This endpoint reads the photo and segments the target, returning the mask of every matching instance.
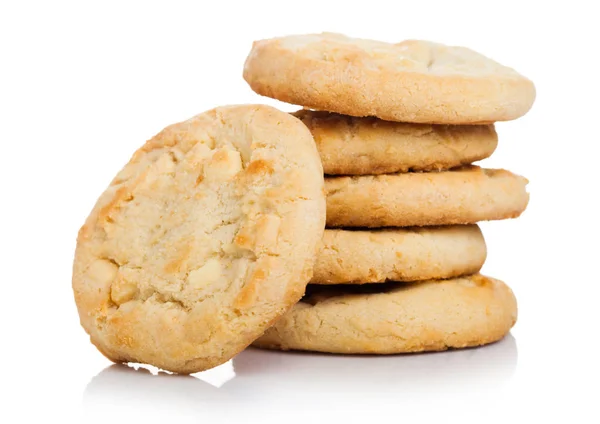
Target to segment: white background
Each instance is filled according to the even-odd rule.
[[[148,2],[2,2],[0,8],[1,265],[1,395],[0,422],[80,421],[119,422],[201,422],[318,422],[519,422],[554,418],[578,422],[600,422],[598,349],[600,318],[598,172],[600,96],[597,53],[600,36],[592,2],[525,2],[513,2],[324,2],[164,2],[161,6]],[[510,337],[491,347],[437,354],[383,357],[346,357],[274,353],[250,350],[219,368],[192,377],[160,376],[111,365],[89,342],[79,323],[71,291],[71,264],[77,231],[100,193],[137,147],[165,126],[218,105],[254,102],[268,103],[289,111],[296,108],[254,95],[241,77],[243,63],[253,40],[288,34],[330,31],[393,42],[412,37],[471,47],[517,70],[534,81],[539,95],[531,113],[516,121],[498,124],[499,148],[485,166],[506,168],[530,178],[531,205],[520,219],[482,224],[490,252],[483,273],[502,279],[514,288],[519,302],[519,320]]]

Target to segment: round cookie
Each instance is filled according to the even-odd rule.
[[[306,296],[260,338],[252,344],[259,347],[287,350],[306,350],[335,353],[358,354],[387,354],[442,350],[482,345],[499,340],[507,334],[518,318],[516,300],[510,288],[501,281],[478,275],[446,280],[432,280],[426,282],[334,287],[310,286]]]
[[[441,172],[391,174],[372,176],[332,177],[324,179],[327,198],[327,227],[365,227],[449,225],[454,224],[471,224],[479,221],[515,218],[523,212],[528,204],[529,196],[526,190],[527,180],[506,170],[483,169],[475,166],[469,166],[454,170]]]
[[[138,150],[101,196],[79,233],[73,269],[73,288],[81,322],[92,342],[102,353],[115,362],[141,362],[179,373],[193,373],[223,363],[246,347],[300,299],[311,276],[317,246],[323,235],[325,208],[322,167],[311,134],[300,121],[288,114],[267,106],[246,105],[217,108],[166,128]]]
[[[515,119],[525,114],[531,107],[535,98],[535,89],[532,82],[513,70],[467,48],[453,47],[426,41],[410,40],[395,44],[370,40],[350,38],[340,34],[325,33],[321,34],[299,35],[263,40],[255,42],[244,66],[244,77],[252,89],[259,94],[309,108],[356,116],[375,116],[385,120],[422,123],[459,124],[488,123]]]
[[[414,124],[386,121],[373,117],[359,118],[321,111],[301,110],[292,114],[302,120],[312,132],[321,157],[325,174],[334,175],[368,175],[414,171],[440,171],[468,164],[489,157],[496,149],[498,138],[493,125],[446,125]]]
[[[415,281],[455,277],[478,272],[484,264],[487,252],[483,235],[477,225],[421,227],[358,231],[326,229],[315,264],[312,284],[354,284],[375,283],[389,281]]]

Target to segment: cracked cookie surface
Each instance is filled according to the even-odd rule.
[[[354,284],[375,283],[389,281],[414,281],[449,278],[478,272],[484,264],[487,252],[483,235],[477,225],[459,225],[455,226],[399,228],[364,230],[326,229],[315,263],[312,284]]]
[[[532,82],[515,71],[467,48],[450,46],[427,41],[409,40],[397,44],[347,37],[341,34],[324,33],[320,34],[298,35],[255,41],[244,66],[244,77],[252,89],[259,94],[313,109],[329,111],[354,116],[375,116],[385,120],[406,122],[452,124],[488,123],[515,119],[525,114],[531,107],[535,98],[535,89]]]
[[[301,110],[292,114],[304,122],[314,136],[322,161],[325,174],[334,175],[368,175],[414,171],[439,171],[469,164],[488,157],[493,153],[497,145],[497,135],[493,125],[445,125],[415,124],[385,121],[374,117],[360,118],[333,113],[307,110]]]
[[[73,269],[73,287],[82,325],[98,349],[112,361],[148,363],[170,371],[185,373],[200,371],[223,363],[247,346],[300,298],[311,276],[316,247],[323,234],[325,210],[322,167],[311,134],[298,119],[270,107],[247,105],[217,108],[166,128],[139,149],[102,195],[79,233]]]
[[[527,179],[505,170],[497,169],[484,169],[473,165],[448,171],[379,175],[375,176],[329,177],[325,179],[325,184],[327,199],[327,225],[331,227],[391,227],[472,224],[480,221],[506,219],[518,217],[527,207],[529,196],[526,190]]]
[[[477,274],[460,278],[412,283],[393,283],[327,287],[310,285],[304,298],[260,338],[252,344],[258,347],[286,350],[305,350],[335,353],[358,354],[387,354],[442,350],[483,345],[499,340],[507,334],[517,320],[517,304],[513,293],[507,285],[498,280]]]

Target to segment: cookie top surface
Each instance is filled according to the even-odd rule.
[[[467,166],[460,168],[439,172],[422,172],[368,176],[347,176],[329,177],[324,180],[327,198],[327,225],[331,227],[392,227],[471,224],[481,221],[505,219],[518,217],[526,208],[529,200],[529,195],[526,189],[528,180],[523,177],[501,169],[485,169],[475,166]]]
[[[322,161],[325,173],[331,175],[368,175],[414,171],[440,171],[472,163],[490,156],[496,148],[498,139],[494,125],[447,125],[415,124],[387,121],[372,117],[360,118],[320,111],[301,110],[292,114],[304,122],[314,136]]]
[[[114,361],[144,362],[175,372],[188,373],[206,369],[226,361],[243,349],[301,297],[311,276],[316,248],[323,235],[325,212],[322,167],[310,133],[300,121],[290,115],[266,106],[245,105],[216,108],[186,121],[167,127],[138,150],[102,195],[79,233],[73,272],[73,286],[82,324],[99,350]]]
[[[427,41],[409,40],[397,44],[347,37],[341,34],[323,33],[321,34],[299,35],[263,40],[255,42],[244,67],[244,77],[256,93],[310,108],[357,116],[376,116],[382,119],[407,122],[453,124],[470,123],[485,123],[515,119],[525,114],[531,107],[535,98],[535,90],[533,83],[513,70],[467,48],[450,46]]]
[[[326,229],[315,263],[312,284],[355,284],[376,283],[388,281],[417,281],[455,277],[478,272],[484,264],[487,253],[485,241],[478,225],[459,225],[453,226],[397,228],[364,230]]]
[[[433,280],[417,283],[395,283],[342,286],[309,286],[305,297],[258,340],[254,344],[258,346],[285,349],[312,350],[339,353],[402,353],[482,345],[501,339],[516,322],[517,314],[516,300],[510,288],[499,280],[477,274],[469,276],[445,280]]]

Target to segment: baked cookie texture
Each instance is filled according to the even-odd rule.
[[[371,176],[357,176],[331,177],[324,179],[327,199],[327,227],[358,227],[419,226],[463,224],[471,224],[480,221],[505,219],[518,217],[526,208],[529,198],[526,188],[528,181],[524,178],[505,170],[485,169],[474,166],[467,166],[459,169],[441,172],[394,174]]]
[[[315,264],[312,284],[353,284],[376,283],[388,281],[414,281],[449,278],[478,272],[485,262],[487,251],[483,235],[477,225],[399,228],[354,231],[339,229],[326,229]]]
[[[311,276],[317,245],[323,237],[325,214],[322,166],[310,132],[300,121],[288,114],[266,106],[245,105],[217,108],[166,128],[140,148],[103,193],[79,233],[73,269],[73,288],[81,323],[98,349],[112,361],[148,363],[173,372],[190,373],[206,369],[227,361],[259,336],[281,315],[300,299]]]
[[[306,297],[255,342],[253,346],[283,350],[305,350],[335,353],[358,354],[387,354],[442,350],[483,345],[499,340],[507,334],[517,320],[517,305],[512,290],[501,281],[477,274],[467,277],[445,280],[435,280],[418,283],[405,283],[353,286],[309,286]]]
[[[321,157],[325,174],[334,175],[366,175],[415,171],[438,171],[466,165],[490,156],[496,148],[498,140],[494,125],[444,125],[416,124],[387,121],[372,117],[360,118],[326,112],[305,110],[292,113],[307,125],[314,137]]]
[[[467,48],[450,46],[426,41],[409,40],[396,44],[347,37],[341,34],[324,33],[320,34],[299,35],[256,41],[245,63],[243,76],[253,90],[259,94],[312,109],[323,110],[354,116],[372,116],[391,121],[448,124],[470,124],[512,120],[524,115],[531,107],[535,98],[535,89],[532,82],[515,71]]]

